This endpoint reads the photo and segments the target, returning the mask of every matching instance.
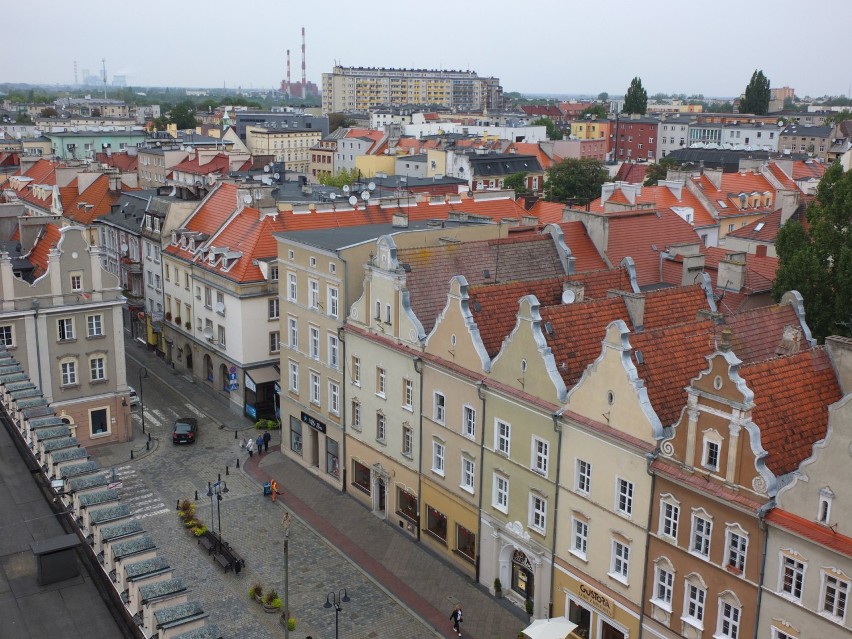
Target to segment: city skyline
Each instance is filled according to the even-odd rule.
[[[799,7],[788,0],[773,3],[771,14],[764,5],[724,0],[716,4],[716,17],[704,6],[682,5],[675,12],[661,0],[638,5],[624,3],[613,22],[610,11],[593,6],[568,7],[556,0],[533,0],[519,17],[517,4],[496,0],[484,8],[438,0],[425,11],[407,11],[386,0],[375,0],[342,17],[333,17],[331,2],[320,2],[291,11],[281,6],[262,7],[231,17],[232,6],[220,0],[177,3],[151,0],[144,15],[104,7],[93,0],[83,0],[72,5],[52,6],[48,18],[37,23],[39,37],[35,49],[29,29],[11,29],[6,39],[13,61],[0,78],[0,82],[58,85],[75,84],[82,84],[84,70],[100,76],[104,58],[109,83],[119,74],[133,87],[162,86],[258,89],[278,87],[286,75],[286,50],[290,50],[292,80],[301,79],[301,28],[306,30],[306,78],[315,83],[337,63],[348,66],[474,70],[481,76],[498,76],[505,91],[532,94],[624,94],[633,76],[640,76],[648,93],[701,93],[708,97],[733,97],[742,92],[755,69],[762,69],[773,87],[794,86],[798,96],[848,95],[852,74],[832,75],[830,62],[814,64],[813,56],[804,55],[802,46],[785,43],[789,20]],[[852,6],[840,0],[829,0],[820,12],[839,24],[852,17]],[[842,59],[841,38],[820,40],[820,60]],[[26,25],[29,15],[20,3],[6,9],[8,24]],[[137,39],[127,29],[134,24],[139,27]],[[152,36],[152,27],[163,35]]]

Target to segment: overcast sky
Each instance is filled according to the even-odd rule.
[[[639,76],[650,96],[657,92],[733,96],[742,92],[755,69],[762,69],[774,87],[792,86],[799,96],[847,95],[852,84],[847,39],[840,30],[852,20],[852,0],[822,0],[812,3],[788,0],[718,0],[712,3],[681,1],[466,0],[415,2],[400,0],[242,0],[146,0],[138,2],[96,0],[50,1],[38,7],[22,1],[4,6],[0,82],[74,83],[74,60],[81,83],[84,69],[97,74],[105,57],[108,77],[122,73],[130,86],[276,87],[286,75],[286,49],[291,50],[291,78],[301,79],[301,27],[306,27],[307,79],[321,85],[321,75],[335,65],[473,70],[482,76],[498,76],[505,91],[532,93],[624,94],[633,76]]]

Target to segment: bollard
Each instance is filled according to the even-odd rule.
[[[147,439],[149,443],[151,440],[151,434],[149,430],[148,435]]]
[[[194,498],[196,502],[199,499],[198,492],[196,489],[195,493],[195,497]]]
[[[221,473],[219,473],[218,476],[218,481],[222,482],[221,481]]]
[[[180,501],[178,498],[177,503],[176,510],[180,510]]]
[[[149,450],[150,450],[150,438],[147,442],[146,440],[146,451]]]
[[[229,476],[229,466],[226,465],[226,476]]]
[[[134,458],[134,453],[133,449],[131,449],[130,454],[130,459],[133,460]]]
[[[238,457],[236,463],[236,468],[240,468],[240,461]]]
[[[238,432],[236,431],[234,431],[234,438],[235,440],[238,439]]]

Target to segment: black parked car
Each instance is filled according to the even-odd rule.
[[[183,417],[177,419],[174,425],[173,434],[173,444],[187,443],[190,444],[195,443],[198,432],[198,428],[197,419],[190,417]]]

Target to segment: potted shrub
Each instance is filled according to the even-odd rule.
[[[195,504],[191,501],[184,499],[179,503],[178,513],[181,518],[185,519],[193,517],[195,513]]]
[[[262,602],[263,596],[263,589],[262,585],[258,582],[253,585],[249,590],[249,597],[253,599],[258,602]]]
[[[532,617],[534,608],[533,606],[533,602],[530,598],[525,601],[525,609],[528,616]]]
[[[190,321],[186,321],[185,324],[185,328],[188,330],[192,329],[191,328],[191,323]]]
[[[181,323],[181,318],[182,317],[178,316],[174,318],[175,324],[180,325]]]
[[[287,620],[288,631],[293,632],[295,631],[296,627],[296,620],[292,617]]]
[[[195,537],[201,537],[207,530],[206,526],[198,522],[196,526],[191,529]]]
[[[172,317],[172,316],[171,312],[166,312],[165,315],[165,317],[167,321],[171,321]]]
[[[495,578],[493,583],[495,595],[496,598],[502,598],[502,586],[501,582],[499,578]]]
[[[278,595],[276,589],[272,589],[263,596],[263,607],[266,612],[276,612],[282,607],[282,602]]]

